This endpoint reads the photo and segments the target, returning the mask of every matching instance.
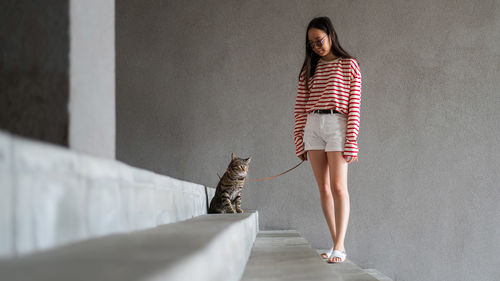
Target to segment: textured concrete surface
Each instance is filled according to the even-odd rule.
[[[22,0],[16,1],[8,0],[0,3],[0,128],[19,135],[68,147],[78,151],[102,157],[115,159],[115,115],[115,0],[54,0],[47,3]]]
[[[70,98],[68,106],[70,114],[69,145],[71,149],[93,155],[115,159],[116,130],[115,93],[115,0],[68,0],[70,4],[69,10],[71,22],[70,27]]]
[[[342,46],[357,58],[363,77],[359,162],[349,165],[350,219],[344,244],[351,260],[363,268],[376,268],[395,280],[493,280],[500,276],[500,225],[498,221],[500,194],[500,154],[498,122],[500,115],[500,1],[442,1],[436,0],[414,1],[305,1],[301,0],[281,1],[162,1],[140,2],[128,0],[116,2],[117,71],[117,157],[122,161],[160,173],[213,187],[229,162],[231,151],[245,157],[252,156],[249,172],[250,179],[271,176],[293,167],[300,160],[294,155],[293,134],[293,113],[299,69],[304,59],[305,29],[312,17],[326,15],[332,19]],[[328,248],[331,239],[321,208],[318,190],[310,164],[306,162],[288,174],[265,182],[246,182],[242,202],[244,208],[260,210],[262,229],[296,229],[316,248]]]
[[[0,261],[0,276],[6,280],[38,280],[43,281],[84,280],[115,280],[128,281],[169,280],[174,281],[189,280],[218,281],[222,280],[235,281],[240,280],[258,230],[256,217],[258,211],[249,211],[243,214],[214,214],[204,215],[184,221],[160,226],[150,229],[123,234],[116,234],[80,242],[20,258]]]
[[[70,36],[69,31],[69,0],[56,0],[49,3],[36,1],[18,0],[1,0],[0,6],[0,128],[15,133],[19,135],[53,143],[64,146],[68,146],[69,115],[68,109],[69,93],[69,66]]]
[[[379,281],[394,281],[379,271],[375,269],[362,269],[366,272],[371,275]]]
[[[269,231],[261,230],[258,234],[245,270],[242,281],[261,280],[295,280],[299,281],[310,280],[367,281],[378,280],[351,262],[348,258],[342,263],[327,263],[310,245],[297,231],[293,230]]]
[[[14,205],[14,198],[15,190],[13,189],[12,164],[12,156],[11,149],[12,145],[10,137],[0,131],[0,192],[3,196],[0,196],[0,256],[6,255],[14,252],[14,231],[13,227],[14,223],[14,213],[13,209]]]
[[[97,157],[79,153],[63,147],[16,136],[0,130],[0,228],[0,256],[24,255],[81,240],[113,233],[144,229],[164,224],[185,220],[207,213],[208,203],[215,193],[215,189],[169,177],[134,167],[112,159]]]

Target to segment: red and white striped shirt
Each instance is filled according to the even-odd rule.
[[[360,109],[362,76],[357,61],[352,58],[340,58],[330,61],[326,61],[321,58],[318,62],[315,74],[309,78],[309,92],[305,87],[304,71],[300,76],[298,83],[296,102],[294,110],[295,123],[294,134],[294,140],[296,148],[296,155],[298,156],[304,153],[304,145],[303,141],[304,129],[309,112],[319,109],[333,109],[338,111],[347,116],[347,123],[346,140],[344,148],[344,156],[358,156],[358,150],[357,140],[360,124]]]

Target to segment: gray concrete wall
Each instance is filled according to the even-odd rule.
[[[343,46],[358,58],[363,77],[359,162],[349,165],[350,218],[346,241],[347,257],[363,268],[376,268],[395,280],[492,280],[499,276],[500,232],[499,176],[500,154],[498,124],[500,104],[499,86],[500,62],[500,1],[438,1],[218,1],[158,1],[139,4],[135,1],[121,1],[116,4],[117,88],[117,159],[161,173],[214,187],[229,162],[231,151],[242,157],[252,156],[249,178],[270,176],[286,170],[299,161],[293,152],[293,113],[299,68],[303,60],[306,25],[312,17],[326,15],[332,18]],[[265,182],[247,182],[243,194],[243,207],[260,211],[260,229],[296,229],[317,248],[328,248],[330,238],[320,205],[319,196],[310,165],[306,162],[290,174]]]
[[[55,0],[41,2],[24,0],[0,2],[0,127],[15,134],[72,148],[78,151],[110,158],[115,158],[115,51],[114,0],[75,1]]]
[[[53,143],[64,146],[68,146],[69,113],[67,107],[69,96],[69,34],[68,30],[69,22],[69,4],[67,0],[41,1],[11,0],[0,1],[0,128],[19,135]]]

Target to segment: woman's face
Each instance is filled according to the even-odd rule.
[[[323,57],[330,53],[331,44],[330,43],[330,39],[324,31],[320,29],[314,28],[310,28],[308,32],[308,43],[314,42],[318,43],[323,39],[321,46],[322,47],[318,47],[319,44],[310,45],[313,51],[320,56]]]

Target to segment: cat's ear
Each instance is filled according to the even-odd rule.
[[[247,164],[250,163],[251,159],[251,157],[250,157],[246,159],[246,162]]]
[[[232,160],[236,159],[236,155],[235,157],[234,153],[231,153],[231,156]]]

